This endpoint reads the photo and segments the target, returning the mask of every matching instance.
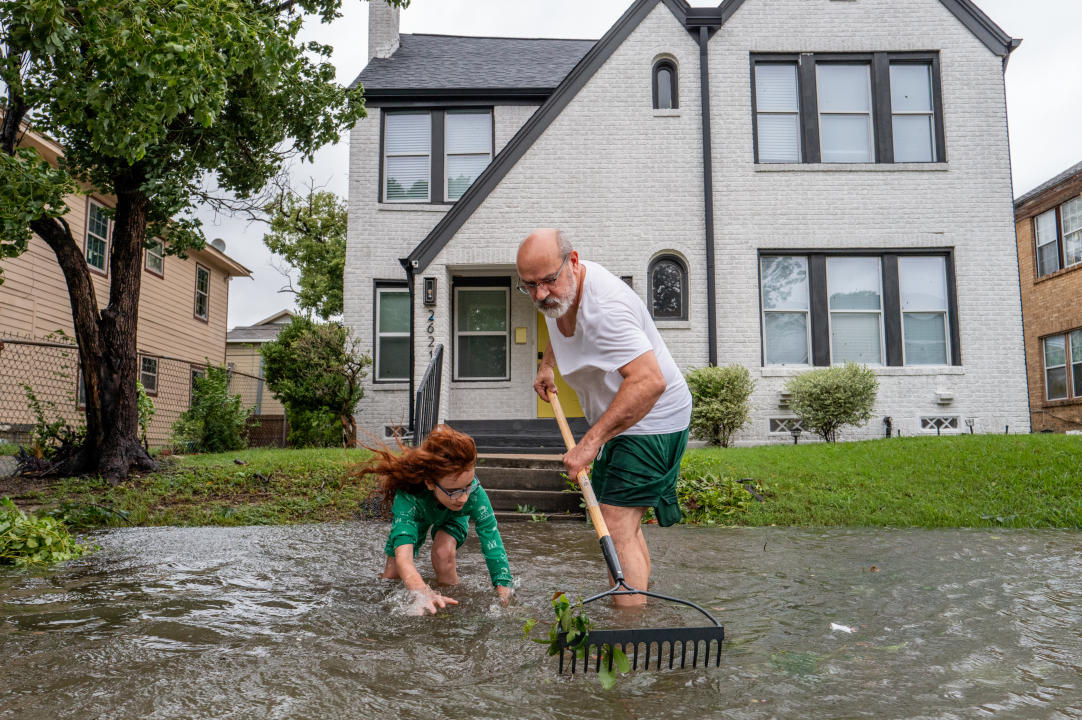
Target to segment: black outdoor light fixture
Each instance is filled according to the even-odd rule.
[[[798,444],[798,441],[802,431],[800,427],[794,427],[789,431],[793,438],[794,445]]]
[[[423,304],[426,306],[431,306],[435,305],[437,301],[436,294],[436,290],[437,286],[436,277],[423,277]]]

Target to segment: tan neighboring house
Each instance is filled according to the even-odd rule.
[[[189,406],[192,377],[208,364],[225,364],[229,281],[234,277],[250,277],[251,271],[225,254],[225,242],[216,239],[202,250],[190,251],[186,259],[164,255],[162,242],[144,251],[137,340],[141,366],[141,381],[156,405],[156,414],[147,436],[152,445],[168,442],[174,420]],[[22,385],[30,384],[42,401],[53,402],[59,415],[76,422],[81,388],[76,352],[58,333],[75,336],[67,287],[53,251],[35,234],[25,254],[2,261],[3,282],[0,286],[0,339],[5,341],[0,354],[0,435],[15,438],[33,419]],[[90,266],[99,307],[106,307],[110,285],[109,264],[113,224],[104,211],[115,204],[112,196],[71,194],[66,201],[70,211],[65,217]],[[27,132],[23,144],[34,147],[54,164],[62,150],[48,139]]]
[[[1037,431],[1058,431],[1082,430],[1082,163],[1079,163],[1015,200],[1016,233],[1020,273],[1021,296],[1032,430]]]
[[[283,310],[250,326],[238,326],[228,332],[226,338],[226,362],[231,370],[261,379],[264,377],[263,364],[260,348],[265,343],[275,340],[282,329],[291,323],[294,314],[288,310]],[[262,382],[245,384],[242,396],[245,405],[253,408],[253,414],[260,416],[285,416],[284,407]]]

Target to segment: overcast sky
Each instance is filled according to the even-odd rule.
[[[1082,160],[1082,132],[1078,132],[1082,111],[1082,57],[1079,53],[1077,34],[1082,25],[1082,0],[975,0],[982,10],[1008,34],[1024,42],[1011,56],[1006,75],[1010,141],[1015,197]],[[631,4],[631,0],[413,0],[401,17],[401,32],[520,37],[599,38]],[[273,265],[280,265],[261,243],[265,226],[208,215],[204,217],[208,238],[221,237],[227,242],[227,253],[253,271],[253,279],[237,278],[230,283],[229,328],[254,323],[294,304],[292,294],[278,292],[285,282]],[[305,29],[305,37],[335,46],[334,61],[340,83],[350,84],[367,63],[367,1],[344,0],[343,17],[330,25],[312,24]],[[314,164],[299,164],[292,171],[295,187],[304,188],[310,179],[345,198],[347,191],[348,134],[339,144],[320,151]],[[692,0],[692,5],[711,5],[717,3]]]

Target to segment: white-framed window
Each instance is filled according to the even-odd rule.
[[[492,158],[492,113],[486,111],[448,111],[445,115],[445,196],[448,201],[458,200],[488,165]]]
[[[879,257],[828,257],[827,262],[827,279],[831,348],[831,363],[836,364],[850,362],[873,365],[883,365],[883,329],[882,276]]]
[[[799,430],[801,433],[808,432],[803,426],[799,418],[795,417],[784,417],[782,418],[770,418],[768,423],[769,427],[769,432],[773,434],[780,434],[791,435],[793,430]]]
[[[945,258],[941,256],[913,256],[898,258],[899,286],[903,331],[903,356],[905,365],[945,365],[950,363],[949,346],[948,293]]]
[[[200,265],[196,265],[196,272],[194,315],[197,319],[208,320],[209,316],[209,300],[210,278],[210,270]]]
[[[1082,329],[1072,331],[1068,336],[1071,350],[1073,396],[1077,397],[1082,397]]]
[[[429,112],[393,112],[385,114],[384,139],[384,201],[389,202],[427,202],[430,198],[431,157],[431,117]]]
[[[107,272],[108,252],[109,242],[111,235],[111,220],[107,214],[104,206],[90,199],[88,209],[87,230],[85,248],[86,262],[90,267],[103,273]]]
[[[762,163],[799,163],[801,159],[801,135],[800,110],[797,68],[795,63],[764,63],[755,64],[756,121],[758,144],[758,160]]]
[[[931,162],[936,161],[935,120],[931,66],[926,63],[891,63],[889,67],[894,158],[894,162]]]
[[[403,287],[376,287],[376,333],[375,382],[399,382],[408,380],[410,371],[409,359],[409,328],[410,318],[409,291]]]
[[[960,429],[960,420],[959,416],[921,416],[919,419],[919,425],[922,432],[940,434],[945,431],[951,433],[957,433]]]
[[[456,380],[505,380],[510,378],[509,294],[511,289],[506,286],[456,286],[454,290],[454,341],[455,345],[454,376]]]
[[[1062,222],[1061,227],[1063,239],[1065,267],[1070,267],[1082,262],[1082,197],[1075,197],[1060,206]]]
[[[140,380],[147,395],[156,395],[158,391],[158,374],[159,358],[150,356],[140,356]]]
[[[1061,266],[1057,227],[1057,210],[1054,208],[1037,216],[1034,221],[1035,225],[1037,256],[1038,275],[1043,276],[1059,270]]]
[[[160,276],[164,276],[164,243],[160,240],[154,240],[149,247],[145,248],[145,269],[150,272]]]
[[[764,362],[768,365],[810,365],[810,317],[808,267],[807,258],[803,256],[762,256],[761,261],[761,282],[764,336]]]
[[[816,81],[819,118],[820,150],[822,162],[869,163],[875,160],[870,66],[866,64],[846,64],[822,63],[816,65]]]
[[[1046,400],[1060,400],[1069,398],[1067,372],[1067,347],[1066,336],[1061,335],[1044,338],[1044,364],[1046,391]]]

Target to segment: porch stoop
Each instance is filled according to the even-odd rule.
[[[580,507],[581,495],[576,492],[569,492],[570,486],[562,474],[564,469],[559,455],[546,454],[526,455],[480,454],[476,468],[476,473],[491,502],[498,522],[512,522],[527,521],[544,517],[546,521],[585,521],[585,511]],[[536,511],[532,514],[518,512],[518,506],[529,507]]]
[[[515,454],[539,454],[562,455],[567,451],[555,419],[532,419],[488,420],[447,420],[446,424],[473,437],[479,453],[506,455]],[[569,424],[574,437],[581,438],[590,427],[584,418],[569,418]]]

